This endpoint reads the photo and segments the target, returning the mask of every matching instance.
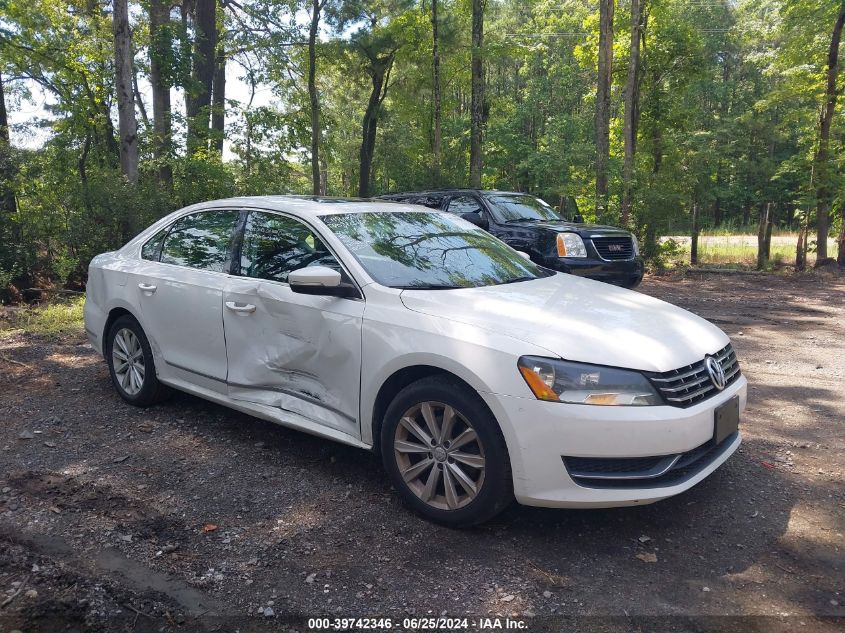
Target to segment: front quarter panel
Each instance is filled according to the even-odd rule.
[[[517,397],[533,397],[518,372],[517,359],[523,354],[550,355],[549,350],[482,328],[409,310],[402,304],[399,291],[373,285],[364,289],[367,297],[362,336],[362,367],[361,400],[362,440],[369,445],[379,440],[373,437],[373,410],[379,390],[389,377],[398,371],[412,366],[429,366],[444,370],[457,376],[482,395],[490,393],[508,394]],[[513,431],[504,420],[499,422],[508,445],[515,440]]]

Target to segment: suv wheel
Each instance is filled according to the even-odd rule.
[[[394,399],[387,411],[381,433],[381,450],[385,467],[395,486],[407,503],[420,514],[437,522],[457,527],[473,525],[488,520],[508,506],[513,498],[509,460],[503,437],[490,411],[475,393],[455,381],[440,377],[421,379],[403,389]]]

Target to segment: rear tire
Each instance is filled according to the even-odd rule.
[[[130,315],[122,315],[112,324],[107,335],[105,354],[112,382],[120,397],[129,404],[140,407],[148,407],[161,401],[166,395],[167,388],[158,381],[152,351],[145,333],[136,319]]]
[[[387,410],[381,429],[380,444],[384,466],[394,486],[407,504],[418,513],[435,522],[454,527],[465,527],[485,522],[502,511],[514,500],[509,457],[502,433],[492,413],[477,394],[456,380],[441,376],[435,376],[416,381],[397,394]]]

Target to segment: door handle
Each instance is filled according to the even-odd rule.
[[[157,286],[151,284],[139,283],[138,288],[143,292],[152,294],[156,292]]]
[[[225,304],[227,308],[233,311],[240,313],[251,313],[256,310],[256,306],[252,304],[239,304],[235,302],[230,302],[226,301]]]

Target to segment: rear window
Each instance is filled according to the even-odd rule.
[[[158,261],[160,256],[161,246],[169,228],[168,226],[157,233],[143,245],[141,252],[142,258],[147,260]]]

